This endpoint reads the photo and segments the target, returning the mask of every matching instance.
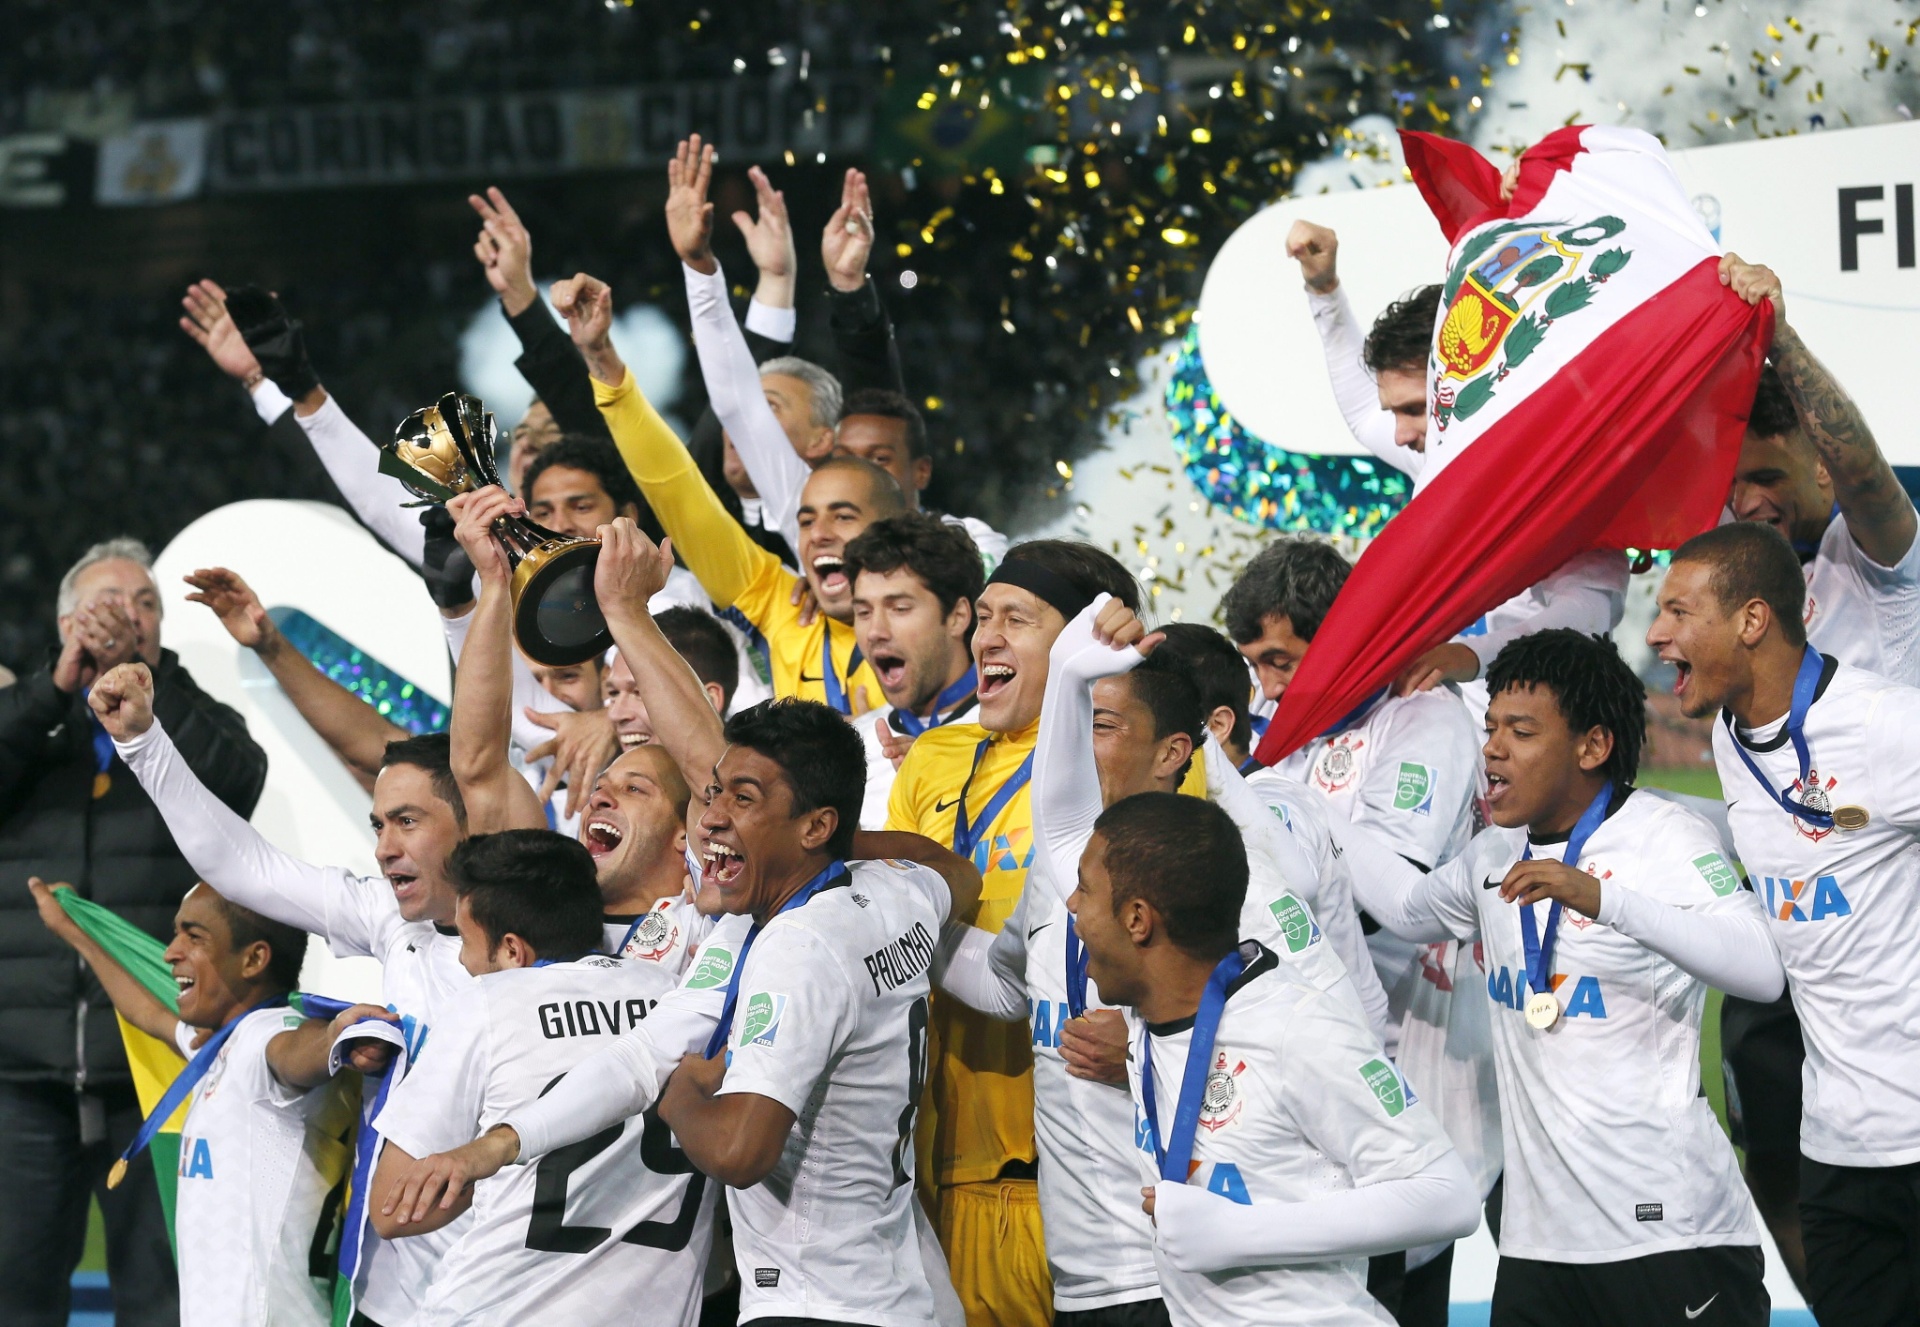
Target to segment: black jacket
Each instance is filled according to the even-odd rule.
[[[43,926],[24,882],[32,875],[67,884],[157,937],[170,940],[179,899],[198,877],[177,849],[159,813],[125,765],[112,755],[99,794],[94,729],[84,698],[57,690],[49,668],[0,691],[0,1079],[70,1082],[77,1086],[125,1084],[129,1074],[111,1002],[71,949]],[[155,712],[190,767],[213,793],[242,816],[250,815],[264,785],[268,761],[237,712],[202,693],[172,651],[164,651],[155,673]]]

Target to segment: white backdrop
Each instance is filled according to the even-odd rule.
[[[267,608],[297,607],[444,702],[451,697],[448,657],[437,613],[417,575],[340,509],[321,502],[252,500],[221,507],[187,526],[158,557],[154,571],[165,605],[162,638],[207,692],[238,709],[269,758],[268,781],[252,822],[275,845],[304,860],[364,874],[375,872],[369,796],[296,711],[253,653],[237,645],[206,607],[187,602],[186,572],[221,565],[242,575]],[[379,995],[379,968],[371,959],[337,960],[317,940],[310,945],[303,987],[342,998],[371,1000]]]

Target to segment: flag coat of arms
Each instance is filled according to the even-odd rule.
[[[1257,750],[1270,764],[1321,733],[1425,651],[1589,548],[1670,548],[1715,524],[1726,499],[1757,380],[1772,334],[1772,305],[1750,306],[1719,283],[1717,244],[1699,218],[1657,140],[1639,130],[1585,126],[1559,130],[1523,154],[1513,196],[1502,201],[1500,172],[1470,146],[1411,131],[1402,134],[1408,167],[1451,245],[1429,362],[1427,451],[1413,499],[1367,548],[1320,630]]]

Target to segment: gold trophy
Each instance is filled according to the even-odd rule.
[[[552,667],[575,665],[604,652],[612,646],[612,637],[594,595],[593,582],[600,542],[558,534],[528,519],[508,516],[494,521],[493,530],[512,568],[513,633],[522,651],[535,662]],[[392,443],[382,446],[380,468],[426,502],[445,503],[458,494],[501,483],[494,461],[496,437],[495,419],[474,396],[449,392],[437,404],[414,412],[397,428]]]

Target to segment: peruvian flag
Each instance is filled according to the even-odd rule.
[[[1421,654],[1583,551],[1595,548],[1670,548],[1715,525],[1726,498],[1772,326],[1771,304],[1749,306],[1718,282],[1719,251],[1655,138],[1639,130],[1585,126],[1558,130],[1524,153],[1514,196],[1502,202],[1500,172],[1469,146],[1422,133],[1402,133],[1407,165],[1451,245],[1429,367],[1429,423],[1424,466],[1413,498],[1368,547],[1321,627],[1257,750],[1269,765],[1329,728]]]

